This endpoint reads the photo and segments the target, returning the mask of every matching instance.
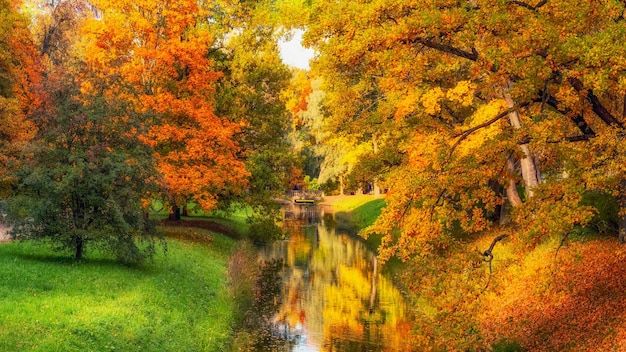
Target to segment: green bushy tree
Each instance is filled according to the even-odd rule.
[[[68,96],[58,107],[55,115],[45,122],[44,128],[32,146],[31,156],[18,173],[20,184],[19,196],[10,200],[9,205],[10,218],[13,226],[12,234],[15,239],[32,239],[48,241],[55,249],[73,251],[76,260],[82,259],[87,248],[96,247],[111,253],[122,262],[138,262],[155,254],[157,235],[154,227],[144,215],[142,203],[147,194],[156,187],[154,165],[149,148],[137,140],[139,126],[133,117],[126,115],[122,106],[115,106],[99,98],[87,103]]]

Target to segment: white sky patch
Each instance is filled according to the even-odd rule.
[[[279,44],[280,55],[284,63],[288,65],[307,70],[309,69],[309,61],[314,55],[314,50],[305,48],[301,45],[303,30],[295,30],[290,41],[279,41],[278,46]]]

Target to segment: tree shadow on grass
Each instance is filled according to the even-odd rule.
[[[39,253],[21,253],[15,254],[15,257],[25,261],[50,264],[67,265],[83,265],[88,266],[92,265],[103,266],[127,268],[136,268],[136,266],[122,263],[112,258],[85,258],[78,260],[71,256],[66,254],[52,252],[47,254]]]
[[[147,259],[142,263],[125,263],[112,256],[108,256],[99,252],[98,250],[88,251],[81,260],[77,260],[71,255],[69,251],[57,250],[52,249],[49,244],[44,243],[38,244],[29,241],[19,242],[9,243],[0,253],[4,260],[10,261],[17,260],[26,262],[69,267],[79,266],[86,267],[98,267],[117,268],[139,272],[149,273],[154,270],[151,259]]]

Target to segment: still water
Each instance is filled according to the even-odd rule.
[[[324,212],[324,208],[308,205],[295,205],[285,208],[284,225],[288,235],[284,240],[261,248],[259,262],[262,269],[261,294],[266,302],[256,309],[263,316],[257,328],[267,330],[262,341],[258,341],[257,349],[269,351],[408,351],[406,335],[410,329],[410,321],[403,298],[379,265],[374,254],[357,238],[335,231],[333,215]]]

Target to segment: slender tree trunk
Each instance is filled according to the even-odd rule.
[[[511,177],[507,182],[506,191],[507,197],[511,205],[514,207],[521,205],[522,201],[517,190],[516,183]],[[512,156],[507,159],[507,169],[509,173],[514,174],[516,170],[515,169],[514,159]]]
[[[344,183],[344,179],[343,175],[340,175],[339,178],[339,187],[340,195],[344,195],[345,189]]]
[[[618,200],[619,206],[619,213],[618,217],[619,219],[618,223],[619,227],[619,240],[621,244],[626,243],[626,178],[622,178],[619,185],[619,196]]]
[[[84,242],[82,236],[76,236],[75,245],[75,259],[78,261],[82,260],[84,249]]]
[[[378,197],[380,196],[380,188],[378,184],[378,177],[373,178],[373,191],[375,196]],[[375,158],[379,151],[378,142],[376,134],[374,134],[372,138],[373,150],[373,151]]]
[[[188,208],[186,204],[182,206],[182,216],[186,216],[187,218],[188,214]]]
[[[176,204],[172,206],[170,211],[169,220],[178,221],[182,220],[181,219],[181,214],[180,207]]]
[[[507,180],[505,189],[508,202],[501,205],[500,212],[500,216],[499,221],[500,225],[504,225],[509,223],[511,207],[516,207],[521,205],[522,201],[517,190],[517,185],[514,179],[512,177]],[[515,159],[511,155],[507,160],[506,165],[508,171],[512,176],[516,173],[515,163]]]
[[[538,184],[539,179],[538,174],[538,168],[536,167],[534,155],[532,154],[528,143],[524,143],[519,145],[521,151],[523,156],[520,160],[521,171],[525,186],[527,198],[532,198],[535,189]],[[518,130],[522,128],[520,119],[517,111],[514,111],[508,114],[510,124],[514,129]],[[510,81],[508,85],[503,91],[503,95],[508,107],[510,108],[515,106],[515,104],[509,93],[512,85]]]
[[[380,188],[376,180],[375,180],[373,184],[373,189],[375,197],[379,197],[381,193]]]

